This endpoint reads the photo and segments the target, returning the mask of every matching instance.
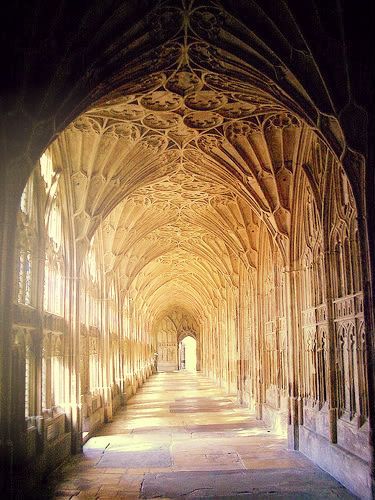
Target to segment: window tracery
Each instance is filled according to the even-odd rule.
[[[17,279],[15,300],[20,304],[24,304],[30,306],[34,305],[34,295],[33,284],[35,281],[35,265],[37,256],[36,252],[38,235],[37,230],[37,211],[35,205],[36,201],[34,193],[35,174],[29,178],[21,197],[20,207],[17,220],[17,229],[18,251],[16,263],[16,279]]]
[[[323,245],[323,229],[316,201],[311,188],[305,176],[302,178],[303,183],[301,207],[302,212],[299,221],[301,228],[299,250],[301,269],[299,276],[299,292],[301,303],[302,329],[302,385],[303,395],[307,402],[318,403],[321,408],[327,400],[327,375],[325,367],[328,359],[327,354],[327,324],[325,280]]]
[[[64,296],[65,288],[64,284],[65,268],[65,256],[63,234],[61,204],[58,189],[53,198],[48,212],[46,215],[46,235],[45,239],[46,243],[45,256],[44,279],[44,298],[43,302],[45,311],[62,316],[64,312]]]
[[[102,384],[102,371],[101,345],[103,333],[102,313],[101,306],[99,278],[99,271],[97,263],[97,241],[92,239],[87,250],[81,269],[81,282],[82,286],[81,297],[81,347],[83,355],[83,362],[87,364],[87,369],[83,372],[81,380],[83,387],[87,387],[90,393],[97,393]]]
[[[327,400],[327,355],[331,332],[327,325],[327,291],[333,290],[337,347],[338,392],[340,411],[351,419],[357,414],[367,415],[365,343],[360,290],[359,238],[353,213],[350,187],[345,177],[338,183],[333,220],[328,256],[316,191],[324,191],[325,156],[333,156],[321,145],[315,148],[319,186],[314,191],[305,180],[297,219],[299,239],[297,260],[288,262],[288,241],[290,226],[290,190],[298,162],[299,136],[305,134],[305,126],[294,115],[252,103],[253,96],[244,82],[242,98],[236,91],[237,81],[221,82],[221,77],[202,71],[196,77],[201,88],[174,96],[173,115],[167,114],[168,97],[166,75],[156,75],[162,88],[145,96],[130,95],[112,109],[110,101],[102,108],[77,120],[64,134],[67,144],[74,144],[77,157],[71,164],[67,181],[72,191],[75,244],[83,253],[89,234],[99,226],[89,246],[81,269],[68,269],[75,278],[80,271],[80,370],[82,394],[88,419],[96,410],[94,394],[104,394],[125,376],[127,385],[134,387],[148,361],[152,342],[156,342],[150,327],[161,304],[155,300],[154,311],[147,310],[147,300],[156,296],[156,288],[203,311],[200,320],[208,333],[202,341],[207,370],[231,389],[236,385],[234,366],[241,356],[259,356],[255,370],[248,361],[238,371],[244,382],[238,390],[246,390],[250,369],[254,370],[252,393],[258,404],[266,403],[279,410],[281,396],[288,390],[287,313],[294,307],[300,307],[296,358],[301,364],[300,382],[303,397],[321,410]],[[51,156],[48,151],[41,158],[38,182],[42,185],[43,199],[38,201],[40,215],[46,211],[42,255],[45,260],[44,312],[64,316],[65,277],[69,262],[65,258],[62,196]],[[42,361],[42,408],[46,409],[64,402],[66,378],[64,360],[69,348],[63,334],[45,328]],[[18,271],[20,303],[33,304],[34,262],[42,257],[33,250],[33,195],[31,182],[21,199],[20,218],[24,228]],[[180,327],[188,331],[192,319],[175,312],[159,323],[159,363],[173,361],[176,357],[175,343]],[[106,227],[108,241],[97,241],[104,224],[98,222],[105,202],[112,208],[124,193],[125,186],[134,194],[114,210]],[[246,279],[246,294],[237,283],[239,262],[249,262],[256,276],[252,291]],[[297,297],[291,304],[286,289],[284,265],[296,266]],[[33,379],[31,357],[26,362],[27,387]],[[160,279],[155,285],[148,263],[167,264],[153,269]],[[220,111],[206,114],[199,108],[213,104]],[[118,283],[108,277],[119,268]],[[125,157],[114,158],[121,149],[126,149]],[[76,299],[67,284],[67,293],[72,302]],[[159,208],[153,216],[148,209],[155,206]],[[168,285],[177,276],[178,287]],[[91,134],[97,141],[94,155]],[[138,190],[135,178],[145,184]],[[136,168],[122,168],[132,162]],[[229,171],[234,172],[232,186]]]
[[[25,407],[25,417],[27,418],[35,415],[36,403],[35,378],[35,360],[33,340],[32,335],[28,333],[24,333],[25,350],[24,351],[24,369],[25,395],[24,399]]]
[[[363,356],[363,323],[361,269],[357,222],[356,215],[357,211],[349,183],[341,167],[336,164],[332,171],[332,195],[330,199],[331,226],[330,239],[331,258],[332,266],[331,281],[333,293],[334,321],[337,350],[336,356],[337,362],[337,388],[339,411],[340,416],[351,421],[357,416],[359,426],[367,419],[367,375],[366,360]],[[360,400],[365,403],[360,404]]]
[[[280,397],[285,396],[287,388],[287,369],[286,346],[287,328],[285,294],[285,281],[283,261],[275,242],[271,238],[267,230],[264,228],[261,238],[260,253],[261,257],[260,262],[259,279],[260,281],[259,286],[262,291],[261,298],[261,320],[264,325],[264,354],[263,381],[266,401],[272,408],[279,408],[280,404]]]
[[[40,170],[41,176],[43,180],[46,193],[50,192],[53,183],[54,177],[54,169],[51,155],[47,150],[41,157],[39,162],[40,166]]]

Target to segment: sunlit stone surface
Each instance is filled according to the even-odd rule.
[[[83,457],[67,465],[54,475],[54,482],[45,489],[44,493],[58,497],[110,498],[219,498],[235,496],[257,498],[319,499],[324,498],[355,498],[348,491],[300,453],[285,450],[285,436],[280,436],[255,419],[254,415],[243,409],[204,376],[187,372],[173,373],[160,373],[152,377],[129,402],[127,408],[119,412],[112,423],[106,425],[85,444]]]
[[[0,467],[0,498],[24,497],[85,444],[85,459],[76,458],[76,476],[88,460],[94,478],[110,477],[116,485],[129,480],[139,494],[139,475],[145,474],[141,494],[175,496],[181,482],[187,495],[206,493],[245,494],[247,483],[257,482],[258,493],[283,490],[287,480],[297,490],[305,479],[302,453],[361,498],[368,499],[375,495],[374,270],[374,127],[372,71],[366,65],[373,30],[365,7],[355,2],[229,0],[113,0],[9,2],[11,17],[3,10],[3,39],[8,42],[3,66],[0,123]],[[316,480],[305,494],[315,494],[327,477],[311,465],[306,465]],[[266,454],[268,441],[277,447],[277,456]],[[149,376],[160,373],[140,394]],[[215,400],[212,382],[223,392]],[[263,456],[250,453],[254,446]]]

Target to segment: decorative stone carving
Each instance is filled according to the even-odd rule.
[[[252,68],[250,55],[241,60],[245,38],[225,38],[233,21],[216,2],[173,6],[168,1],[153,12],[148,22],[154,23],[148,39],[153,44],[146,57],[138,59],[118,76],[121,85],[75,120],[48,148],[48,169],[39,165],[24,191],[17,220],[17,251],[14,324],[21,333],[14,338],[14,353],[25,348],[22,364],[29,386],[43,380],[43,406],[63,402],[79,389],[73,378],[80,377],[82,403],[85,425],[90,429],[111,415],[111,406],[124,395],[133,393],[159,352],[159,367],[178,368],[178,341],[188,333],[196,336],[203,369],[271,423],[285,429],[287,421],[294,435],[308,430],[352,453],[349,437],[366,435],[369,402],[358,213],[349,181],[336,157],[296,103],[292,103],[274,81]],[[339,143],[344,143],[334,120],[328,118],[322,121]],[[36,391],[26,390],[28,412],[36,408]],[[285,70],[272,58],[269,69],[286,78]],[[33,376],[34,357],[38,357],[45,375]],[[237,55],[228,53],[230,43],[242,44]],[[51,310],[56,296],[61,297],[59,311]],[[62,370],[74,366],[70,379]],[[62,382],[53,386],[53,373]]]

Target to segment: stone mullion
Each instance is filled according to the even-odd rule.
[[[102,349],[101,357],[102,359],[102,386],[104,402],[105,416],[105,421],[108,422],[112,420],[113,414],[111,383],[112,381],[110,371],[111,364],[110,360],[111,352],[111,341],[108,320],[108,312],[109,302],[107,298],[107,291],[104,282],[100,301],[101,323],[100,331],[102,339],[101,345]]]
[[[129,319],[129,324],[130,346],[130,372],[132,379],[132,384],[134,387],[135,379],[134,375],[135,373],[136,367],[135,362],[136,342],[135,338],[134,319],[134,303],[131,299],[131,303]]]
[[[208,364],[210,371],[209,376],[211,376],[215,379],[218,375],[216,372],[216,358],[220,351],[220,339],[216,339],[216,353],[214,350],[215,336],[219,330],[220,313],[220,309],[219,300],[218,299],[218,304],[217,308],[215,312],[211,311],[211,317],[214,323],[211,329],[211,333],[209,345],[209,355]]]
[[[230,362],[229,358],[230,354],[229,349],[229,332],[228,330],[230,326],[231,316],[230,310],[230,306],[228,298],[229,295],[227,285],[223,292],[224,297],[224,301],[225,307],[221,325],[224,333],[224,341],[225,343],[223,352],[224,356],[224,377],[226,385],[228,392],[230,392],[229,386],[230,376]]]
[[[214,339],[219,327],[219,310],[217,310],[215,315],[212,311],[211,313],[211,317],[212,317],[214,321],[214,325],[213,329],[211,326],[211,336],[209,346],[209,351],[210,357],[208,360],[208,365],[210,369],[210,376],[214,376],[216,375],[215,370],[215,354],[213,350]],[[217,348],[219,348],[219,339],[217,342]]]
[[[280,274],[281,270],[277,268],[278,261],[277,257],[277,253],[275,250],[274,255],[274,290],[275,312],[275,338],[276,360],[276,366],[273,368],[276,370],[277,376],[276,378],[278,391],[278,399],[280,402],[280,396],[282,385],[282,375],[280,367],[281,363],[280,356],[281,358],[280,343],[280,318],[281,316],[280,311],[280,307],[281,283]]]
[[[357,362],[359,385],[359,399],[361,420],[360,425],[362,425],[368,414],[368,398],[367,375],[366,370],[367,366],[366,351],[364,328],[364,320],[362,319],[356,318],[357,338]]]
[[[219,302],[218,303],[218,307],[216,312],[211,314],[214,319],[214,328],[211,330],[212,332],[210,344],[210,358],[209,360],[210,372],[214,378],[218,378],[218,374],[216,370],[216,360],[220,352],[220,343],[221,341],[219,337],[216,341],[216,352],[214,351],[215,337],[218,334],[220,322],[220,314],[221,314]]]
[[[247,276],[248,270],[244,267],[242,267],[241,276],[241,306],[239,311],[241,324],[242,335],[241,339],[242,343],[241,349],[242,381],[242,402],[249,405],[250,401],[250,394],[247,394],[247,389],[249,385],[248,380],[252,380],[249,372],[248,359],[249,337],[248,332],[250,327],[249,316],[247,309],[248,295],[249,291],[248,289],[249,285]]]
[[[26,438],[27,426],[25,416],[25,393],[26,389],[25,382],[25,369],[26,347],[25,343],[13,347],[12,358],[12,379],[17,381],[19,391],[13,395],[12,402],[12,412],[13,416],[12,429],[15,437],[13,442],[14,446],[14,456],[13,458],[14,464],[20,465],[24,459],[26,447]],[[24,343],[26,340],[25,332],[22,333]]]
[[[44,212],[41,206],[41,199],[37,195],[38,207],[37,211],[38,215],[38,230],[39,234],[38,243],[37,254],[35,259],[37,263],[35,284],[35,305],[38,315],[38,325],[35,331],[36,339],[34,343],[35,355],[35,377],[36,381],[35,402],[35,409],[38,416],[42,411],[42,369],[44,318],[44,299],[46,244]],[[38,184],[35,187],[35,192],[37,192]]]
[[[329,435],[331,443],[337,443],[337,423],[338,415],[337,380],[336,367],[337,345],[336,331],[335,327],[332,283],[331,268],[332,259],[335,252],[330,252],[329,250],[325,250],[324,255],[325,285],[326,289],[327,321],[327,353],[328,357],[327,370],[327,397],[329,412]]]
[[[232,394],[233,386],[232,388],[233,364],[232,366],[234,352],[233,345],[233,341],[235,341],[235,336],[234,327],[235,321],[234,317],[235,313],[235,303],[232,291],[229,285],[227,291],[228,304],[227,315],[227,329],[226,327],[227,334],[227,352],[228,360],[227,358],[228,376],[228,392]]]
[[[231,393],[233,392],[233,380],[235,376],[235,356],[236,338],[237,334],[236,329],[236,310],[237,306],[235,296],[235,289],[228,286],[227,291],[228,305],[229,303],[227,318],[227,325],[228,355],[228,392]]]
[[[245,346],[246,366],[246,370],[245,374],[248,376],[249,380],[248,384],[249,390],[249,404],[253,405],[254,391],[253,386],[254,382],[254,378],[253,363],[250,357],[252,355],[254,355],[255,349],[253,345],[254,339],[254,330],[253,326],[254,318],[254,314],[255,313],[251,314],[250,309],[250,303],[254,312],[254,304],[251,300],[251,289],[252,285],[250,279],[250,270],[248,270],[249,276],[247,277],[246,286],[248,287],[246,300],[244,306],[246,308],[245,317],[246,320],[245,325]]]
[[[318,403],[320,409],[320,403],[322,399],[321,390],[320,376],[320,372],[319,370],[320,364],[319,359],[320,353],[319,348],[320,350],[320,337],[319,328],[316,324],[315,327],[315,347],[314,351],[315,367],[315,386],[316,400]]]
[[[210,313],[206,323],[207,327],[209,327],[211,332],[210,337],[207,343],[207,353],[205,354],[206,360],[205,359],[206,367],[206,372],[205,370],[206,375],[210,376],[211,377],[213,376],[212,345],[215,333],[215,329],[217,328],[217,314],[213,315],[211,310]],[[210,323],[210,318],[214,324],[210,325]]]
[[[115,284],[116,308],[116,319],[119,342],[119,350],[118,354],[120,387],[121,395],[121,400],[123,404],[126,396],[125,377],[125,373],[124,358],[125,354],[123,350],[125,346],[124,339],[123,311],[123,302],[119,288],[119,281],[118,274],[116,274]]]
[[[244,296],[245,292],[244,288],[243,269],[241,265],[241,267],[239,278],[238,295],[238,309],[237,318],[238,330],[237,334],[238,342],[237,354],[238,358],[238,365],[237,372],[239,380],[238,381],[238,398],[241,404],[243,403],[245,394],[245,343],[244,339],[245,331],[245,323],[244,319],[245,314],[244,309]]]
[[[104,403],[104,417],[106,422],[111,421],[113,416],[113,407],[111,386],[112,380],[110,371],[111,363],[111,343],[109,323],[109,290],[107,284],[108,277],[105,275],[103,261],[103,235],[101,230],[100,232],[99,245],[99,251],[100,257],[97,261],[99,276],[99,294],[100,316],[100,332],[101,340],[100,344],[101,348],[101,381],[103,401]]]
[[[45,379],[46,387],[45,385],[46,401],[46,409],[50,409],[51,407],[51,376],[52,378],[51,371],[51,340],[49,339],[47,343],[48,349],[44,344],[43,352],[44,350],[45,368]],[[43,338],[43,345],[44,343],[44,336]]]
[[[249,304],[252,303],[252,312],[251,317],[249,314],[249,320],[251,323],[251,329],[250,333],[251,341],[251,350],[249,353],[249,370],[251,366],[251,374],[252,380],[251,385],[252,395],[251,393],[253,407],[256,408],[257,400],[258,388],[257,365],[258,361],[257,350],[257,326],[258,322],[257,315],[258,311],[257,306],[257,295],[254,284],[255,278],[255,272],[253,272],[252,281],[248,283],[252,287],[249,291]]]
[[[236,351],[236,360],[235,373],[237,373],[237,380],[236,382],[237,396],[240,403],[243,398],[244,386],[244,373],[243,358],[244,360],[243,351],[243,336],[244,334],[242,308],[242,288],[241,277],[240,282],[238,288],[236,309],[235,312],[235,319]]]
[[[121,326],[123,338],[123,345],[122,360],[123,364],[124,384],[124,393],[126,394],[127,389],[126,384],[129,383],[128,378],[128,372],[129,360],[128,356],[129,344],[129,318],[128,320],[129,314],[129,308],[127,296],[121,298]],[[124,304],[126,300],[126,305]]]
[[[218,326],[217,334],[219,337],[220,348],[219,355],[215,357],[215,370],[219,375],[220,382],[220,386],[222,386],[225,375],[226,363],[225,365],[226,356],[225,358],[226,341],[226,337],[223,325],[224,323],[224,316],[226,312],[226,307],[224,299],[221,299],[220,319]]]
[[[361,388],[360,376],[359,357],[359,350],[358,350],[360,339],[359,341],[358,334],[357,321],[354,317],[353,337],[352,352],[353,373],[354,389],[354,395],[355,415],[357,415],[358,422],[360,425],[362,415],[361,412],[360,394]]]
[[[210,376],[214,377],[215,375],[215,371],[214,367],[215,361],[215,354],[213,351],[213,347],[214,339],[219,323],[219,313],[218,308],[215,312],[215,314],[212,310],[210,313],[210,317],[213,321],[213,326],[209,327],[211,331],[210,340],[208,344],[209,349],[207,354],[209,354],[209,358],[207,360],[207,364],[210,370],[209,375]],[[217,341],[217,347],[219,347],[219,341]]]
[[[314,386],[315,400],[320,403],[321,399],[320,389],[320,385],[319,376],[320,376],[318,368],[319,368],[319,351],[318,353],[319,345],[319,329],[317,325],[315,323],[314,332],[313,355],[315,372],[314,377]]]
[[[232,369],[231,371],[233,380],[232,381],[232,385],[237,393],[237,379],[236,375],[237,371],[237,359],[239,359],[240,373],[240,377],[242,370],[242,361],[241,363],[242,355],[241,356],[242,350],[241,346],[242,342],[241,338],[243,334],[242,325],[240,325],[239,308],[239,288],[237,287],[235,294],[233,308],[233,326],[232,339],[233,337],[232,346]]]
[[[69,281],[68,292],[67,296],[68,300],[67,308],[69,313],[68,315],[69,321],[69,340],[68,344],[70,373],[70,395],[69,399],[71,408],[70,421],[72,440],[71,439],[72,453],[77,453],[81,451],[82,445],[82,417],[81,396],[80,363],[80,295],[83,291],[82,282],[78,277],[74,276]],[[76,264],[72,262],[70,272],[76,271]],[[88,374],[90,368],[88,365]],[[87,359],[89,363],[89,355]]]
[[[288,334],[287,337],[287,345],[289,402],[288,435],[288,449],[299,450],[299,427],[303,422],[303,417],[301,391],[300,383],[301,369],[301,350],[299,330],[298,328],[301,305],[299,300],[298,287],[301,271],[292,270],[285,268],[285,300],[287,305],[295,304],[295,308],[287,307],[287,311],[294,311],[287,315]]]
[[[223,350],[224,341],[222,328],[223,316],[223,299],[219,296],[217,320],[217,327],[215,333],[213,337],[213,345],[212,350],[214,354],[214,375],[218,378],[220,385],[222,385],[224,361],[223,356]]]
[[[257,319],[256,323],[255,340],[256,349],[255,352],[257,368],[256,377],[256,399],[255,403],[256,407],[256,416],[258,420],[262,418],[263,393],[264,375],[264,357],[263,353],[264,335],[264,316],[263,311],[264,305],[263,296],[260,291],[260,272],[258,268],[257,277],[256,304],[256,313]]]
[[[216,333],[219,326],[219,313],[218,309],[214,315],[211,310],[210,315],[213,321],[213,325],[210,328],[211,333],[209,341],[207,344],[208,349],[207,356],[207,363],[208,375],[214,378],[216,374],[215,371],[215,358],[215,354],[213,350],[214,338]],[[217,343],[217,348],[219,348],[219,340]]]
[[[219,300],[219,310],[217,316],[217,327],[215,333],[212,340],[213,340],[212,352],[214,353],[214,360],[213,367],[215,376],[219,379],[220,385],[222,385],[222,381],[223,375],[220,369],[224,366],[223,361],[223,345],[224,341],[223,337],[223,333],[221,330],[222,325],[223,309],[223,304],[221,298]]]

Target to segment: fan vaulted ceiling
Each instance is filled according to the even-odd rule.
[[[221,29],[222,11],[214,7],[200,6],[196,8],[166,9],[160,12],[160,20],[176,27],[161,50],[144,55],[121,79],[128,81],[72,123],[52,146],[55,163],[67,169],[72,195],[72,212],[76,240],[81,246],[83,254],[96,231],[102,231],[105,269],[108,274],[119,272],[123,293],[131,291],[140,303],[157,310],[170,306],[186,307],[200,314],[204,314],[204,304],[212,303],[228,282],[236,286],[239,261],[249,269],[256,268],[259,230],[262,223],[282,242],[290,233],[291,190],[296,163],[301,162],[311,135],[299,112],[273,82],[255,71],[240,58],[208,43],[213,30]]]

